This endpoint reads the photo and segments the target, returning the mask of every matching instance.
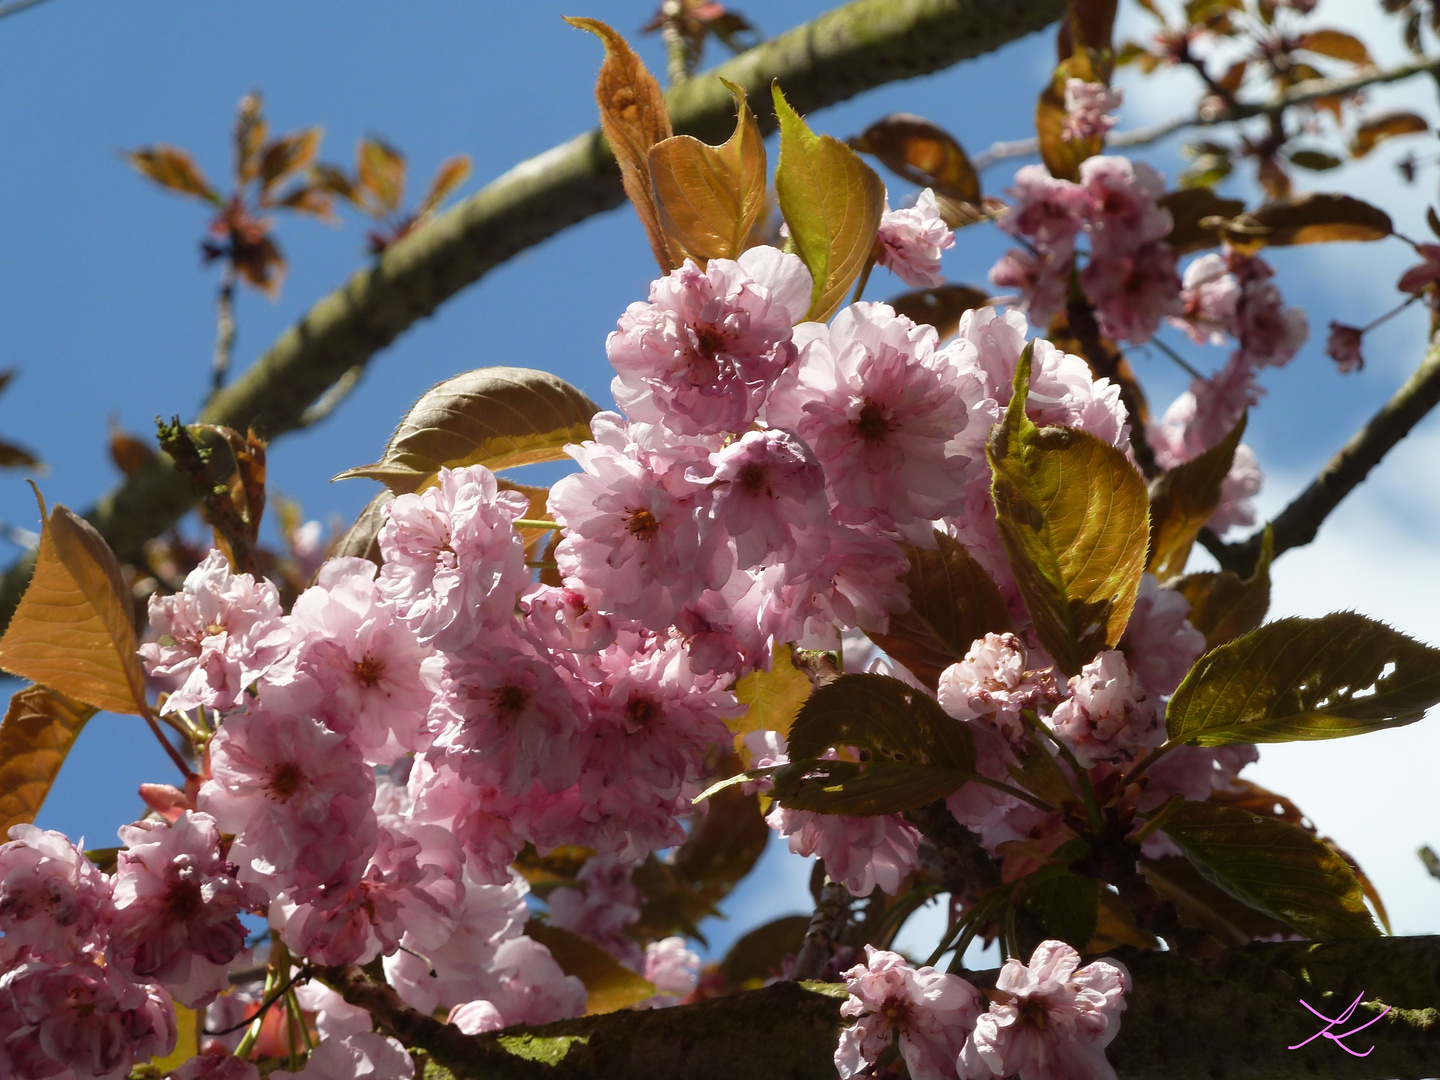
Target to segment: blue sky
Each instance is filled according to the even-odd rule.
[[[217,271],[200,267],[197,245],[208,217],[204,205],[162,193],[123,164],[119,150],[164,141],[190,150],[213,180],[224,181],[234,105],[246,91],[263,90],[273,132],[322,124],[324,158],[352,164],[356,139],[373,132],[400,146],[412,163],[412,199],[442,159],[466,151],[476,167],[464,193],[595,123],[592,86],[600,44],[559,21],[562,13],[601,17],[632,37],[652,9],[635,0],[385,3],[361,0],[340,3],[53,0],[0,24],[0,363],[21,372],[0,403],[0,436],[32,447],[50,466],[40,482],[48,499],[82,509],[117,480],[105,452],[107,419],[146,435],[156,414],[193,415],[207,386]],[[326,423],[276,443],[270,457],[271,490],[299,500],[310,517],[350,519],[375,490],[368,481],[327,482],[337,471],[374,458],[407,406],[431,384],[465,369],[501,363],[551,369],[608,403],[604,337],[626,304],[643,297],[655,267],[633,214],[626,208],[590,220],[497,269],[378,355],[354,394]],[[1341,378],[1321,353],[1327,320],[1363,323],[1393,303],[1393,281],[1412,259],[1398,241],[1275,252],[1284,294],[1309,310],[1313,340],[1289,367],[1265,377],[1270,392],[1247,433],[1270,477],[1262,505],[1277,510],[1402,380],[1421,356],[1424,327],[1417,311],[1369,339],[1366,371]],[[1413,849],[1440,840],[1429,776],[1440,747],[1431,721],[1351,742],[1268,749],[1255,777],[1289,794],[1371,871],[1403,932],[1440,931],[1440,885],[1424,877]],[[1426,640],[1440,641],[1436,425],[1432,422],[1376,474],[1375,489],[1347,502],[1311,549],[1286,556],[1276,571],[1275,616],[1355,607]],[[948,127],[971,151],[1028,134],[1034,96],[1047,77],[1054,50],[1048,33],[928,78],[892,85],[812,116],[814,127],[844,137],[890,111],[918,112]],[[136,812],[139,781],[169,778],[169,766],[135,718],[99,716],[85,732],[39,822],[104,845]],[[236,365],[248,364],[311,304],[364,262],[364,226],[352,215],[337,229],[308,220],[281,220],[278,236],[292,265],[278,303],[247,291],[238,299]],[[1392,163],[1404,148],[1392,143],[1353,168],[1299,179],[1308,187],[1349,190],[1381,202],[1405,232],[1422,237],[1425,200],[1435,191],[1434,165],[1411,189],[1400,186]],[[745,911],[713,937],[721,944],[768,912],[803,909],[805,867],[774,852],[735,903]],[[1372,0],[1324,0],[1319,12],[1360,30],[1382,58],[1399,59],[1397,26],[1373,16]],[[966,230],[945,260],[951,279],[979,284],[1005,244],[994,229]],[[1132,88],[1122,127],[1172,116],[1194,98],[1182,78]],[[764,30],[775,34],[830,7],[816,0],[739,4]],[[1133,360],[1160,410],[1186,381],[1159,353],[1140,351]],[[0,474],[0,520],[34,529],[38,515],[21,473]],[[1434,84],[1418,80],[1372,93],[1374,108],[1405,106],[1436,117]],[[1224,350],[1196,350],[1173,333],[1166,338],[1207,370],[1223,362]],[[1179,169],[1175,138],[1143,155],[1170,176]],[[878,272],[866,295],[879,300],[903,287]],[[658,40],[636,41],[653,68],[663,69]],[[1012,165],[988,173],[988,190],[1003,189]],[[1234,178],[1226,191],[1256,200],[1248,179]]]

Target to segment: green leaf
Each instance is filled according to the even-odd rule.
[[[819,758],[829,749],[855,748],[870,753],[874,759],[909,765],[973,771],[975,767],[975,751],[968,727],[946,714],[934,699],[895,678],[875,673],[848,674],[814,691],[802,707],[789,735],[789,750],[793,759]]]
[[[911,607],[905,612],[891,616],[887,633],[870,635],[876,644],[928,686],[935,688],[942,670],[965,656],[975,640],[990,632],[1001,633],[1011,630],[1009,611],[998,587],[960,542],[936,530],[934,551],[902,545],[910,563],[906,581]]]
[[[719,965],[732,988],[758,988],[768,979],[782,976],[785,957],[797,954],[803,942],[811,917],[807,915],[791,915],[774,920],[750,931],[735,941]]]
[[[20,690],[11,697],[7,711],[0,725],[0,838],[7,838],[12,825],[33,822],[80,731],[97,710],[42,685],[31,685]]]
[[[1235,453],[1246,426],[1246,415],[1242,413],[1240,420],[1220,443],[1187,462],[1182,463],[1154,480],[1150,486],[1151,528],[1147,569],[1163,582],[1183,571],[1195,540],[1220,503],[1224,482],[1230,471]]]
[[[607,1013],[630,1007],[656,993],[654,985],[618,962],[607,952],[587,939],[562,928],[532,918],[526,924],[524,933],[546,947],[564,973],[578,978],[585,986],[588,993],[587,1012],[591,1014]]]
[[[1181,593],[1192,605],[1187,618],[1192,626],[1206,635],[1206,649],[1213,649],[1257,628],[1263,621],[1269,607],[1270,593],[1269,569],[1273,558],[1273,531],[1268,525],[1263,533],[1260,557],[1250,579],[1244,581],[1232,572],[1203,572],[1187,575],[1168,586]]]
[[[790,645],[778,644],[773,649],[770,671],[756,670],[737,681],[733,693],[746,710],[741,716],[726,721],[735,738],[736,749],[746,765],[750,764],[750,755],[744,744],[744,735],[751,731],[774,730],[787,738],[796,715],[814,688],[809,677],[795,666]]]
[[[1330,739],[1413,723],[1440,700],[1440,651],[1422,644],[1381,623],[1347,611],[1316,619],[1290,618],[1278,620],[1203,655],[1181,683],[1165,712],[1169,739],[1204,746]]]
[[[433,483],[441,467],[455,469],[479,463],[494,471],[522,465],[563,459],[563,445],[591,438],[590,420],[600,409],[581,391],[548,372],[516,367],[481,368],[447,379],[424,394],[397,428],[379,462],[342,472],[334,480],[361,477],[379,480],[399,495],[420,490]]]
[[[1206,930],[1231,947],[1242,947],[1257,939],[1290,933],[1291,929],[1286,923],[1240,899],[1213,883],[1186,857],[1177,855],[1139,861],[1139,867],[1151,887],[1162,897],[1175,905],[1177,916],[1184,925]]]
[[[741,87],[725,82],[737,104],[736,130],[728,141],[717,148],[687,135],[674,136],[656,144],[649,152],[648,165],[658,216],[675,259],[690,257],[703,267],[712,258],[736,259],[745,250],[764,217],[767,206],[767,163],[763,135]]]
[[[1318,940],[1373,937],[1381,934],[1364,905],[1362,885],[1346,861],[1326,844],[1303,829],[1238,809],[1187,801],[1168,819],[1163,831],[1182,849],[1205,877],[1235,897],[1275,917],[1301,933]]]
[[[780,150],[775,182],[779,205],[798,254],[813,275],[812,303],[806,319],[826,322],[843,305],[851,287],[870,260],[885,200],[885,189],[877,174],[843,143],[829,136],[815,134],[789,105],[777,85],[772,89],[780,130]]]
[[[1033,343],[1020,356],[1014,392],[1004,418],[991,435],[987,452],[993,472],[993,493],[1000,533],[1039,638],[1062,672],[1073,676],[1100,650],[1118,643],[1133,608],[1144,569],[1149,530],[1147,498],[1143,479],[1120,451],[1086,432],[1062,427],[1037,428],[1025,414]]]
[[[1099,919],[1100,883],[1097,878],[1066,874],[1042,879],[1026,886],[1024,906],[1039,918],[1049,936],[1066,942],[1079,951],[1084,951],[1094,935]]]
[[[773,798],[787,808],[850,816],[871,816],[895,814],[917,809],[949,795],[974,775],[971,771],[880,759],[864,762],[806,759],[784,766],[774,774]]]

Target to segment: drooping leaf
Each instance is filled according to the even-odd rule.
[[[1048,936],[1066,942],[1078,950],[1084,950],[1095,933],[1099,918],[1100,882],[1097,878],[1066,874],[1044,879],[1026,886],[1024,907],[1040,919]]]
[[[0,643],[0,668],[54,689],[85,704],[119,713],[142,714],[146,708],[144,674],[136,651],[131,594],[122,577],[117,560],[95,528],[59,504],[49,514],[43,527],[33,576]]]
[[[937,287],[915,290],[893,297],[886,301],[898,314],[904,315],[918,324],[930,325],[936,328],[939,338],[943,340],[955,334],[964,312],[988,305],[990,294],[985,290],[962,284],[948,283]]]
[[[97,710],[42,685],[32,685],[20,690],[11,697],[6,714],[0,724],[0,837],[7,837],[12,825],[33,822],[75,739],[88,720]]]
[[[160,144],[152,147],[145,147],[125,153],[126,159],[135,169],[165,188],[204,199],[218,204],[221,198],[187,152],[174,147]]]
[[[1220,504],[1223,486],[1246,426],[1246,415],[1242,413],[1240,420],[1222,441],[1193,459],[1165,472],[1151,483],[1149,491],[1151,514],[1151,527],[1147,569],[1163,582],[1183,571],[1196,538]]]
[[[772,730],[788,737],[793,721],[813,689],[810,678],[795,666],[790,645],[778,644],[773,649],[770,671],[756,670],[737,681],[733,692],[741,704],[746,706],[746,712],[739,717],[726,720],[735,737],[735,748],[747,766],[750,762],[750,754],[744,743],[744,735],[751,731]]]
[[[1260,558],[1250,579],[1244,581],[1232,572],[1203,572],[1187,575],[1169,586],[1184,595],[1191,605],[1187,620],[1205,635],[1208,651],[1248,633],[1261,625],[1268,610],[1270,598],[1269,568],[1273,557],[1273,531],[1267,526],[1262,538]]]
[[[1167,733],[1172,740],[1204,746],[1313,740],[1343,737],[1415,722],[1440,699],[1440,651],[1422,644],[1379,622],[1345,611],[1316,619],[1292,618],[1278,620],[1203,655],[1179,686],[1166,711]]]
[[[566,382],[546,372],[526,368],[494,367],[478,369],[446,380],[425,393],[399,425],[379,462],[340,473],[335,479],[363,477],[384,481],[396,494],[412,492],[429,485],[442,466],[453,469],[479,463],[494,471],[520,465],[562,459],[564,444],[590,439],[589,421],[599,409],[588,397]]]
[[[1344,61],[1360,66],[1371,66],[1374,62],[1367,48],[1362,41],[1353,35],[1339,30],[1328,28],[1322,28],[1301,34],[1295,42],[1297,48]]]
[[[993,472],[993,493],[1000,533],[1038,636],[1062,672],[1073,676],[1100,650],[1119,641],[1134,605],[1143,572],[1149,533],[1147,495],[1140,475],[1119,450],[1084,431],[1058,427],[1037,428],[1025,413],[1033,343],[1020,357],[1012,399],[989,441],[988,455]]]
[[[1348,195],[1314,192],[1275,200],[1231,219],[1205,218],[1201,225],[1218,229],[1235,248],[1250,254],[1265,246],[1287,246],[1315,243],[1347,241],[1372,241],[1385,238],[1393,233],[1393,225],[1389,216],[1381,209]]]
[[[1391,138],[1412,134],[1422,133],[1429,130],[1428,120],[1413,112],[1399,111],[1374,117],[1362,123],[1357,127],[1350,144],[1350,151],[1353,157],[1358,158],[1368,154],[1379,143]]]
[[[360,142],[357,153],[359,186],[369,192],[373,199],[373,206],[382,214],[392,214],[398,211],[403,201],[407,168],[404,156],[398,149],[379,139],[365,138]]]
[[[678,264],[670,253],[655,202],[647,164],[651,148],[674,135],[666,103],[659,85],[621,35],[598,19],[566,17],[568,24],[595,34],[603,41],[606,53],[595,88],[602,130],[620,167],[624,188],[639,217],[662,273],[667,273]]]
[[[309,128],[279,137],[266,147],[260,162],[259,179],[263,191],[267,191],[284,178],[308,166],[317,154],[323,132],[318,128]]]
[[[472,169],[471,157],[467,154],[459,154],[446,159],[438,168],[423,199],[416,210],[417,216],[422,216],[434,212],[444,202],[446,198],[470,176]]]
[[[737,106],[736,129],[728,141],[717,148],[687,135],[674,136],[656,144],[649,152],[649,171],[658,214],[670,248],[677,259],[689,256],[702,266],[712,258],[735,259],[746,249],[767,208],[767,164],[763,135],[741,87],[727,82]]]
[[[814,133],[786,101],[777,84],[773,91],[780,132],[780,149],[775,181],[778,200],[797,252],[812,274],[814,285],[807,320],[827,321],[844,303],[850,288],[870,260],[885,200],[885,188],[878,176],[848,146],[833,137]]]
[[[1209,186],[1183,188],[1166,194],[1157,200],[1157,205],[1170,211],[1174,223],[1171,232],[1164,239],[1181,255],[1221,245],[1221,238],[1217,229],[1201,226],[1203,220],[1214,217],[1231,219],[1244,211],[1244,200],[1221,198]]]
[[[1108,53],[1113,47],[1112,33],[1118,5],[1117,0],[1073,0],[1069,6],[1069,17],[1062,25],[1062,31],[1069,39],[1071,48],[1090,48],[1102,54]]]
[[[902,545],[910,564],[905,584],[910,598],[910,610],[891,616],[887,633],[870,635],[877,645],[933,689],[945,667],[965,657],[975,640],[991,632],[1002,633],[1012,629],[1008,608],[998,587],[960,542],[936,530],[934,551]]]
[[[1306,830],[1233,808],[1188,801],[1169,817],[1162,830],[1180,847],[1205,877],[1239,899],[1278,918],[1301,933],[1319,940],[1373,937],[1381,933],[1363,904],[1363,888],[1350,866],[1336,852]]]
[[[829,749],[850,747],[869,752],[873,759],[970,771],[975,768],[975,752],[969,729],[945,713],[934,699],[893,677],[869,673],[845,674],[832,683],[816,689],[802,707],[788,738],[792,758],[818,758]]]
[[[785,959],[798,953],[804,939],[811,917],[807,915],[793,915],[782,917],[751,930],[735,941],[719,965],[732,989],[758,988],[768,980],[782,975]]]
[[[1202,873],[1191,860],[1183,856],[1165,856],[1158,859],[1142,859],[1138,865],[1150,886],[1162,897],[1175,905],[1177,915],[1182,924],[1208,931],[1230,947],[1242,947],[1259,938],[1269,938],[1294,932],[1287,923],[1220,888]]]
[[[525,924],[525,933],[548,949],[563,972],[579,979],[588,991],[587,1011],[592,1014],[606,1013],[629,1007],[656,993],[654,985],[621,964],[602,948],[577,934],[533,918]]]
[[[895,113],[881,118],[848,143],[857,151],[875,156],[890,170],[919,186],[932,188],[937,193],[965,203],[978,204],[981,197],[979,176],[964,149],[951,134],[926,119],[911,114]]]
[[[1079,176],[1079,166],[1085,160],[1103,151],[1104,138],[1099,135],[1077,140],[1065,138],[1066,117],[1065,90],[1068,79],[1077,78],[1085,82],[1109,83],[1112,65],[1095,49],[1081,47],[1061,61],[1037,103],[1035,122],[1042,160],[1055,178],[1076,181]]]

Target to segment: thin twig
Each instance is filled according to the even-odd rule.
[[[211,394],[217,394],[223,389],[232,359],[236,333],[234,314],[235,274],[232,267],[227,266],[217,296],[217,328],[213,359]]]
[[[851,895],[844,885],[827,877],[793,968],[791,978],[798,981],[818,978],[834,954],[834,945],[840,938],[848,919]]]

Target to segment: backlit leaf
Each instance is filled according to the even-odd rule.
[[[1194,458],[1167,471],[1150,484],[1151,529],[1147,569],[1163,582],[1183,571],[1196,538],[1220,504],[1223,486],[1246,425],[1246,416],[1242,414],[1241,419],[1221,442]]]
[[[1231,219],[1206,218],[1201,225],[1218,229],[1235,248],[1251,254],[1265,246],[1286,246],[1326,242],[1379,240],[1393,234],[1393,223],[1383,210],[1351,196],[1319,192],[1278,199]]]
[[[777,85],[773,91],[780,132],[780,151],[775,183],[779,204],[797,251],[813,276],[812,304],[806,319],[826,321],[845,303],[849,290],[871,258],[876,234],[884,208],[885,188],[877,175],[846,145],[830,136],[815,134],[791,108]]]
[[[850,145],[857,151],[874,155],[890,170],[921,187],[931,187],[937,193],[969,204],[978,204],[981,196],[979,176],[961,144],[944,129],[921,117],[903,113],[888,114],[865,129],[861,135],[850,140]]]
[[[813,689],[813,684],[807,675],[794,665],[790,645],[778,644],[773,649],[770,671],[756,670],[737,681],[733,692],[746,711],[741,716],[725,721],[735,736],[736,749],[746,765],[750,765],[750,754],[744,743],[744,735],[751,731],[771,730],[788,737],[793,721]]]
[[[590,419],[600,409],[575,387],[547,372],[515,367],[480,368],[444,381],[425,393],[397,428],[379,462],[342,472],[335,479],[365,477],[382,481],[397,494],[416,491],[430,484],[442,466],[454,469],[479,463],[494,471],[516,466],[563,459],[563,445],[590,439]]]
[[[1427,119],[1415,113],[1401,111],[1374,117],[1360,124],[1353,135],[1350,145],[1351,154],[1357,158],[1364,156],[1382,141],[1404,135],[1422,133],[1429,129]]]
[[[523,517],[532,520],[545,520],[548,516],[548,506],[549,488],[516,483],[503,478],[497,478],[497,484],[500,490],[517,491],[529,500],[529,507]],[[525,556],[528,560],[535,561],[541,555],[540,544],[544,540],[557,530],[524,526],[515,528],[524,543]]]
[[[1187,620],[1206,636],[1206,649],[1213,649],[1255,629],[1261,625],[1268,610],[1270,598],[1269,568],[1273,557],[1273,532],[1268,526],[1262,537],[1261,554],[1251,578],[1244,581],[1232,572],[1203,572],[1186,575],[1168,586],[1183,594],[1192,606]]]
[[[1015,390],[1002,422],[995,427],[988,446],[998,527],[1039,638],[1063,673],[1074,676],[1099,651],[1118,642],[1133,608],[1144,569],[1149,530],[1147,498],[1143,479],[1120,451],[1086,432],[1062,427],[1037,428],[1025,413],[1033,343],[1022,353],[1015,377]]]
[[[936,688],[941,671],[964,657],[975,640],[990,632],[1001,633],[1012,629],[1008,608],[996,584],[959,541],[935,531],[936,549],[931,550],[902,545],[910,563],[906,581],[911,607],[903,613],[892,614],[887,633],[870,635],[876,644],[928,686]]]
[[[297,171],[306,168],[315,158],[323,132],[318,128],[309,128],[279,137],[265,148],[260,165],[259,175],[262,191],[267,191],[280,181]]]
[[[1440,652],[1365,616],[1343,611],[1317,619],[1287,618],[1266,625],[1201,657],[1179,686],[1166,711],[1167,733],[1172,740],[1204,746],[1330,739],[1413,723],[1440,700]]]
[[[1363,66],[1373,65],[1374,62],[1366,46],[1354,35],[1335,29],[1323,28],[1300,35],[1294,44],[1297,48]]]
[[[811,916],[797,914],[776,919],[748,932],[735,941],[719,965],[732,988],[758,988],[769,979],[783,976],[785,958],[798,954],[808,928]]]
[[[968,728],[945,713],[934,699],[897,679],[876,673],[847,674],[814,691],[801,709],[790,731],[789,748],[793,759],[818,758],[829,749],[852,747],[869,753],[873,759],[970,771],[975,768],[975,751]]]
[[[141,714],[145,709],[145,680],[136,649],[131,594],[122,577],[117,559],[93,526],[58,504],[49,514],[43,528],[33,577],[0,643],[0,668],[47,686],[88,705],[120,713]]]
[[[472,169],[471,157],[467,154],[460,154],[447,159],[441,164],[433,178],[425,196],[417,208],[417,215],[422,216],[436,210],[452,192],[468,178]]]
[[[1204,227],[1200,224],[1205,218],[1218,217],[1229,219],[1243,212],[1244,200],[1221,198],[1210,187],[1187,187],[1168,193],[1157,200],[1159,206],[1170,211],[1174,223],[1171,232],[1165,239],[1181,255],[1221,245],[1221,238],[1217,229]]]
[[[1163,830],[1185,853],[1205,877],[1240,900],[1270,914],[1306,936],[1319,940],[1372,937],[1381,934],[1363,903],[1363,888],[1350,866],[1335,851],[1305,830],[1241,810],[1207,803],[1187,802],[1168,818]]]
[[[75,739],[88,720],[97,710],[67,697],[45,686],[31,685],[18,691],[11,697],[6,715],[0,723],[0,837],[7,837],[12,825],[33,822]]]
[[[176,1044],[171,1054],[162,1058],[153,1058],[149,1064],[157,1071],[152,1075],[165,1076],[200,1053],[201,1013],[176,1001],[173,1002],[176,1024]]]
[[[1293,931],[1285,922],[1222,889],[1203,874],[1190,859],[1179,855],[1140,860],[1139,866],[1150,886],[1162,897],[1175,905],[1177,915],[1182,924],[1208,931],[1230,947],[1243,947],[1256,939],[1288,934]]]
[[[566,17],[568,24],[600,36],[606,51],[595,88],[602,130],[620,167],[624,188],[642,223],[661,271],[667,274],[678,262],[670,254],[655,202],[648,170],[649,153],[653,146],[673,136],[668,107],[658,83],[621,35],[598,19]]]
[[[676,259],[688,256],[703,266],[711,258],[735,259],[745,250],[766,212],[768,175],[763,135],[740,87],[727,83],[737,105],[736,129],[730,139],[721,146],[711,146],[688,135],[673,136],[652,147],[648,160],[656,207],[670,247]]]
[[[1062,25],[1064,33],[1073,40],[1073,47],[1093,49],[1103,54],[1112,49],[1112,32],[1118,5],[1117,0],[1072,0],[1068,19]]]
[[[966,311],[986,306],[990,296],[988,291],[967,285],[947,283],[941,286],[907,292],[886,301],[896,312],[909,318],[918,324],[930,325],[936,328],[939,338],[943,340],[955,334],[962,316]]]
[[[1040,918],[1048,937],[1064,941],[1078,950],[1084,950],[1095,933],[1099,918],[1100,882],[1097,878],[1065,874],[1026,885],[1024,907]]]
[[[871,816],[895,814],[917,809],[945,797],[965,783],[971,774],[965,771],[922,764],[882,760],[860,763],[848,761],[805,759],[783,767],[773,775],[773,797],[785,807],[820,813],[850,816]]]
[[[219,196],[188,153],[174,147],[162,144],[127,152],[126,158],[133,167],[163,187],[218,203]]]
[[[1139,927],[1133,911],[1114,893],[1107,889],[1100,889],[1096,926],[1089,943],[1078,951],[1085,955],[1108,952],[1122,945],[1145,949],[1152,949],[1158,947],[1158,941],[1152,933]],[[1189,861],[1180,857],[1179,861],[1190,867]]]
[[[379,139],[365,138],[360,142],[357,154],[358,162],[358,177],[360,186],[372,195],[376,208],[386,214],[397,212],[403,200],[407,167],[404,156],[399,150]]]
[[[564,973],[578,978],[588,991],[587,1010],[590,1014],[607,1013],[630,1007],[656,993],[654,985],[622,965],[603,949],[585,938],[556,926],[533,919],[525,925],[525,933],[546,947]]]

